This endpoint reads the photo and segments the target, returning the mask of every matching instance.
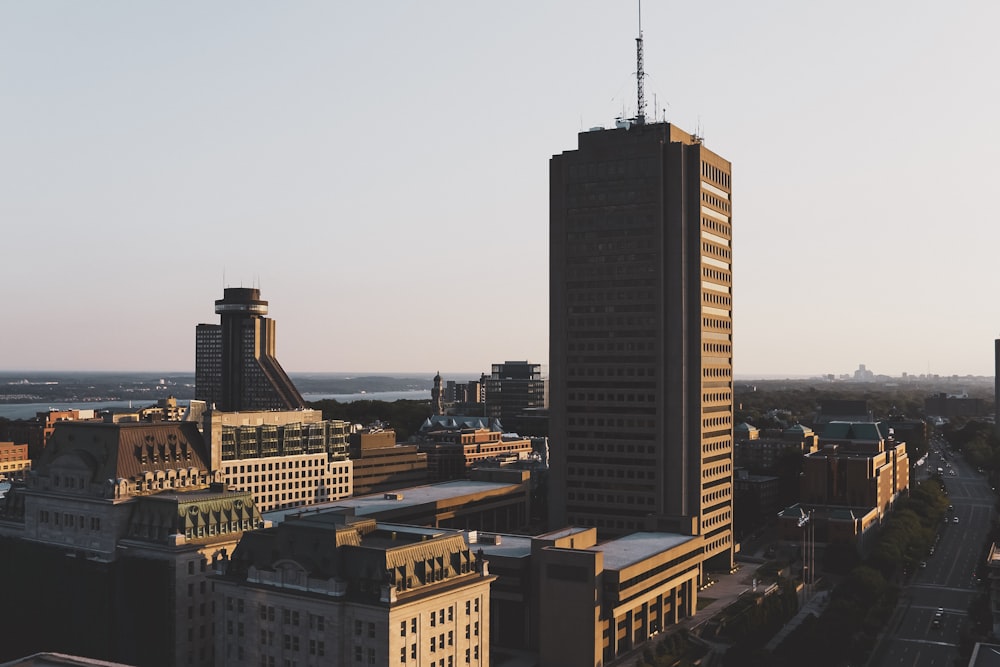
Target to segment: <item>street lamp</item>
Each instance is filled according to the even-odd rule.
[[[804,598],[803,599],[803,604],[811,598],[812,587],[815,582],[814,577],[815,553],[815,524],[812,520],[813,510],[809,510],[806,514],[799,518],[797,526],[803,529],[802,549],[802,560],[803,564],[802,573]]]

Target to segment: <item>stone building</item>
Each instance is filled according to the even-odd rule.
[[[137,664],[170,667],[213,664],[213,595],[208,578],[214,563],[231,553],[243,532],[264,526],[249,492],[228,492],[211,468],[208,450],[195,423],[177,422],[115,424],[68,421],[57,424],[48,446],[23,485],[14,485],[0,509],[0,547],[8,565],[0,571],[0,590],[4,591],[5,603],[0,609],[0,627],[4,628],[4,641],[0,643],[0,659],[11,659],[45,649]]]
[[[215,582],[221,605],[216,643],[217,662],[229,665],[340,665],[489,666],[490,584],[494,580],[482,560],[476,558],[460,531],[385,523],[329,512],[304,514],[287,520],[276,527],[245,535],[223,574]]]

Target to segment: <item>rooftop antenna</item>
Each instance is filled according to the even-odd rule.
[[[643,62],[643,42],[641,26],[641,0],[638,0],[639,17],[639,31],[636,39],[637,57],[637,105],[636,124],[644,124],[645,114],[644,80],[645,76]]]

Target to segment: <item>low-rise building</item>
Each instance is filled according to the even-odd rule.
[[[435,416],[427,419],[414,437],[414,442],[418,444],[420,452],[426,454],[430,480],[437,481],[466,478],[473,467],[480,462],[501,457],[514,456],[521,459],[528,459],[533,454],[533,444],[530,439],[503,432],[499,422],[481,417]]]
[[[350,424],[337,420],[323,420],[321,412],[315,410],[225,412],[217,411],[205,412],[203,431],[210,440],[214,465],[221,471],[224,481],[233,488],[253,492],[256,506],[263,512],[284,508],[305,506],[351,496],[353,492],[353,463],[349,457]]]
[[[0,442],[0,481],[12,479],[18,479],[23,477],[31,468],[31,461],[28,457],[28,444],[17,444],[13,442]]]
[[[533,537],[479,532],[469,533],[470,549],[481,551],[496,579],[492,592],[491,635],[498,646],[534,651],[546,667],[571,667],[608,665],[647,639],[695,613],[704,555],[704,537],[653,532],[636,533],[598,544],[595,528],[570,527]]]
[[[426,483],[429,479],[427,455],[419,451],[416,444],[397,444],[394,430],[373,428],[351,433],[349,441],[350,457],[353,463],[353,482],[355,494],[366,494],[392,490]]]
[[[24,483],[13,487],[0,508],[0,548],[9,566],[0,571],[0,590],[4,590],[5,604],[0,607],[0,627],[4,627],[4,641],[0,643],[0,661],[44,650],[53,650],[136,664],[170,667],[213,664],[213,594],[207,577],[214,563],[231,553],[243,532],[264,526],[249,492],[228,492],[211,468],[209,452],[195,423],[183,422],[139,423],[106,423],[69,421],[58,423],[47,447]]]
[[[471,550],[460,531],[386,523],[329,512],[298,515],[273,528],[245,535],[224,572],[215,582],[220,608],[216,645],[217,663],[229,665],[395,665],[490,665],[490,585],[494,578]]]

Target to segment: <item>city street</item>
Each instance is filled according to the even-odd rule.
[[[938,542],[902,592],[899,603],[880,642],[869,661],[870,667],[897,665],[920,667],[940,667],[953,664],[958,654],[959,639],[967,620],[967,609],[981,590],[975,578],[977,569],[984,557],[983,542],[988,533],[996,496],[984,476],[955,454],[950,453],[939,440],[934,442],[934,449],[944,453],[931,454],[928,466],[932,472],[941,466],[952,509],[946,513],[947,521],[942,523]]]

